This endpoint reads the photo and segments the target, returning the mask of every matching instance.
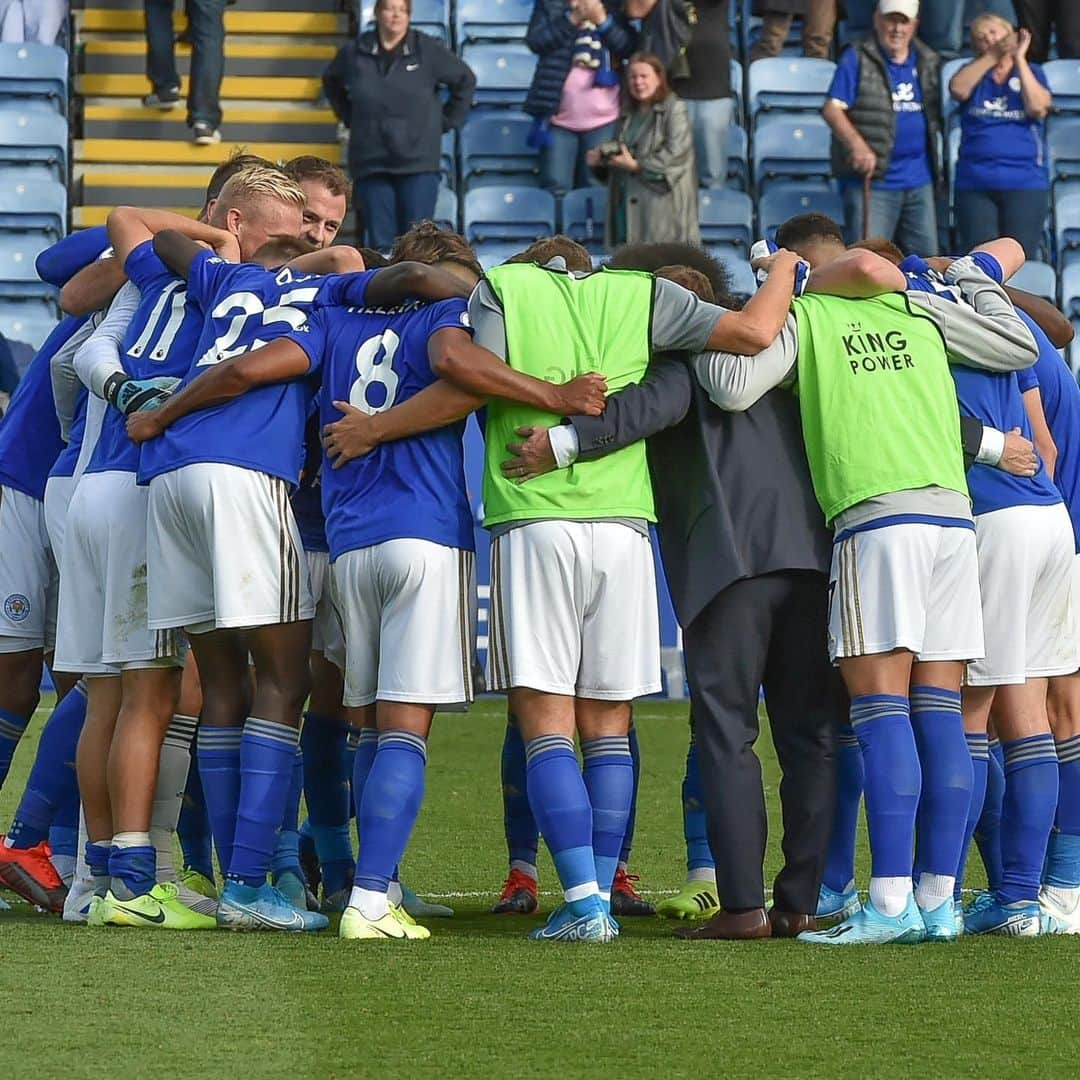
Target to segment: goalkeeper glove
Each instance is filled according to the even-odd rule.
[[[133,379],[119,372],[107,378],[103,389],[105,399],[126,416],[138,411],[145,411],[158,408],[171,394],[181,380],[173,377],[158,377],[143,379]]]

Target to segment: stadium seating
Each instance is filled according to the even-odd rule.
[[[744,259],[753,240],[753,205],[749,196],[742,192],[719,189],[702,190],[699,199],[699,216],[702,243],[713,250],[722,245],[729,245]]]
[[[477,78],[477,86],[474,99],[477,105],[501,107],[520,107],[523,103],[531,82],[537,58],[524,44],[484,44],[466,44],[461,51],[462,59],[472,68]]]
[[[556,210],[554,197],[546,190],[530,187],[510,187],[484,186],[465,192],[463,205],[465,234],[470,241],[493,240],[518,240],[527,242],[555,232]]]
[[[759,113],[768,111],[785,112],[820,112],[835,69],[835,64],[830,60],[799,57],[777,57],[754,61],[748,68],[748,90],[750,123],[753,128]]]
[[[472,114],[462,129],[460,138],[463,185],[467,191],[470,187],[493,183],[506,184],[539,184],[539,152],[526,142],[533,123],[532,118],[518,111],[487,110]]]
[[[961,103],[951,96],[948,91],[948,84],[957,71],[971,61],[971,57],[961,57],[944,62],[941,71],[941,96],[942,116],[946,133],[959,123],[959,109]]]
[[[1074,117],[1054,118],[1047,128],[1047,137],[1051,183],[1074,178],[1080,178],[1080,115]]]
[[[35,268],[35,262],[38,255],[51,241],[39,234],[0,235],[0,297],[11,299],[35,298],[42,299],[55,299],[57,289],[40,281]]]
[[[797,118],[777,115],[762,119],[755,130],[753,146],[753,176],[759,191],[770,181],[777,178],[796,179],[819,177],[828,180],[832,172],[830,158],[830,130],[823,119],[809,115]]]
[[[0,43],[0,100],[14,98],[40,99],[61,113],[67,114],[69,56],[61,46],[32,43]]]
[[[11,341],[21,341],[38,349],[57,323],[57,314],[55,304],[50,300],[40,297],[20,299],[0,299],[0,332]]]
[[[745,129],[734,122],[725,130],[725,147],[728,185],[744,191],[750,187],[750,175],[748,151],[748,137]]]
[[[532,0],[457,0],[455,25],[456,37],[459,49],[468,42],[510,41],[523,41],[534,6]]]
[[[1057,293],[1057,279],[1053,267],[1041,262],[1032,260],[1025,263],[1023,267],[1009,279],[1008,284],[1015,287],[1044,298],[1052,303],[1056,303]]]
[[[1080,259],[1080,218],[1080,194],[1071,194],[1058,199],[1055,204],[1055,236],[1058,268],[1062,269],[1069,263]]]
[[[449,46],[451,42],[449,0],[413,0],[410,22],[411,26],[440,40]],[[363,0],[360,12],[360,25],[364,30],[373,29],[375,0]]]
[[[456,232],[459,228],[458,217],[458,200],[454,191],[442,184],[439,189],[436,204],[434,221],[439,227]]]
[[[55,180],[43,181],[25,181],[0,176],[0,229],[44,234],[52,243],[60,238],[66,233],[67,207],[67,197],[66,186]]]
[[[491,241],[487,242],[477,242],[474,246],[479,261],[485,271],[501,264],[513,255],[522,250],[525,245],[520,242]]]
[[[457,131],[448,131],[443,133],[440,146],[440,171],[443,183],[456,190],[457,186]]]
[[[1073,320],[1080,319],[1080,262],[1075,262],[1065,267],[1061,277],[1061,307],[1064,313]]]
[[[840,225],[844,222],[843,203],[841,197],[834,189],[825,186],[817,187],[805,184],[792,184],[778,183],[770,186],[759,198],[758,209],[760,230],[768,239],[775,239],[776,228],[789,218],[796,215],[815,212],[824,214]]]
[[[605,224],[609,189],[605,187],[589,187],[570,191],[563,197],[561,211],[561,231],[588,249],[594,256],[602,254],[605,249]]]
[[[36,103],[29,105],[0,103],[0,162],[45,164],[49,166],[58,180],[67,181],[67,166],[68,127],[66,120],[52,109]]]
[[[710,249],[710,253],[719,259],[727,268],[732,276],[732,290],[735,296],[745,299],[753,295],[757,288],[757,283],[749,262],[744,259],[734,256],[731,248]]]
[[[1050,60],[1043,65],[1045,74],[1053,97],[1053,107],[1055,114],[1073,114],[1080,115],[1080,60]]]

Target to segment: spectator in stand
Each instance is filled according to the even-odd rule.
[[[1043,63],[1048,59],[1052,31],[1056,32],[1058,57],[1065,59],[1080,58],[1080,0],[1015,0],[1016,13],[1021,27],[1030,31],[1032,35],[1030,54],[1032,61]]]
[[[54,45],[67,19],[68,9],[67,0],[0,0],[0,42],[34,42]]]
[[[438,193],[442,133],[460,128],[468,114],[476,81],[473,71],[439,41],[410,27],[411,0],[377,0],[375,7],[376,28],[341,48],[322,77],[326,96],[337,117],[350,131],[348,165],[354,181],[354,201],[362,217],[365,243],[381,251],[389,251],[395,239],[416,222],[433,217]],[[449,92],[445,102],[439,100],[443,87]]]
[[[535,119],[529,142],[540,150],[542,184],[558,196],[593,182],[585,160],[589,150],[612,138],[619,115],[619,63],[634,51],[636,35],[615,0],[609,0],[610,10],[599,0],[536,0],[526,36],[527,45],[539,58],[523,110]]]
[[[961,52],[964,25],[969,25],[982,14],[995,14],[1012,24],[1015,14],[1012,0],[952,0],[928,0],[923,9],[920,21],[920,37],[926,44],[944,57],[953,58]]]
[[[849,243],[871,236],[883,236],[894,241],[907,253],[930,255],[937,251],[935,177],[940,177],[940,57],[917,39],[919,0],[879,0],[874,19],[874,35],[842,53],[822,112],[833,133],[832,148],[833,173],[840,181],[844,200],[846,236]],[[864,187],[870,179],[870,207],[864,221]]]
[[[220,124],[222,119],[220,91],[224,70],[224,22],[225,0],[189,0],[185,5],[189,21],[187,33],[192,46],[187,119],[195,144],[211,145],[221,141]],[[176,66],[173,22],[174,0],[144,0],[147,46],[147,76],[154,89],[142,99],[145,107],[166,110],[176,108],[180,101],[180,78]]]
[[[815,58],[829,58],[832,40],[837,20],[837,0],[755,0],[751,11],[763,19],[760,35],[750,51],[750,61],[779,56],[790,31],[794,16],[801,16],[803,20],[802,37],[803,55]]]
[[[994,14],[979,16],[971,25],[971,40],[975,58],[952,77],[948,91],[961,105],[961,139],[955,177],[955,207],[958,250],[970,251],[977,245],[1000,236],[1014,237],[1024,248],[1027,259],[1036,259],[1049,204],[1049,179],[1046,158],[1044,121],[1053,102],[1042,67],[1027,60],[1033,37],[1027,29],[1015,33],[1010,23]]]
[[[698,0],[696,7],[697,18],[685,54],[686,72],[673,77],[672,85],[680,100],[685,102],[692,125],[698,178],[701,187],[724,187],[727,173],[725,134],[732,120],[732,113],[729,14],[729,0]]]
[[[624,243],[680,241],[699,243],[698,200],[692,129],[685,104],[671,91],[663,63],[654,54],[638,53],[631,57],[626,70],[627,103],[614,140],[588,151],[587,162],[609,185],[606,243],[610,249]]]

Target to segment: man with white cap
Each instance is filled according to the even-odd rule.
[[[871,235],[892,238],[906,253],[936,253],[935,178],[940,177],[940,56],[917,40],[919,0],[879,0],[874,17],[873,34],[841,55],[822,113],[833,132],[832,151],[833,174],[839,179],[844,198],[846,239],[850,243]],[[863,208],[868,189],[869,208]]]

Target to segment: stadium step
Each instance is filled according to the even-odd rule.
[[[319,78],[336,53],[336,44],[299,45],[287,40],[270,43],[252,43],[242,40],[232,39],[225,42],[225,68],[230,77]],[[104,38],[87,41],[83,53],[82,71],[86,74],[125,74],[144,75],[146,64],[146,40],[140,38]],[[190,74],[191,46],[181,44],[177,48],[177,65],[181,76]]]
[[[290,108],[267,105],[240,106],[228,104],[221,127],[223,139],[229,142],[284,142],[334,144],[337,138],[337,122],[330,109],[299,106]],[[143,107],[134,103],[125,105],[109,104],[86,104],[83,116],[83,131],[86,139],[169,140],[187,139],[186,110],[182,107],[167,112]]]
[[[209,161],[202,165],[138,165],[125,168],[89,163],[75,164],[76,187],[83,205],[72,210],[75,222],[80,227],[103,223],[110,209],[118,205],[134,203],[140,205],[194,212],[202,205],[206,186],[216,163]]]
[[[234,76],[226,75],[222,81],[221,100],[226,103],[231,99],[315,102],[323,92],[320,78],[299,78],[259,76]],[[128,74],[84,74],[76,77],[76,91],[84,97],[117,97],[138,98],[149,92],[150,86],[144,75]],[[182,80],[182,94],[187,95],[188,79],[185,75]]]
[[[343,35],[348,31],[348,20],[344,14],[321,11],[297,11],[265,10],[260,7],[254,10],[227,9],[225,15],[226,34],[280,34],[295,37],[304,35],[319,36]],[[142,9],[113,9],[94,7],[74,12],[76,32],[142,32],[145,28],[145,15]],[[178,32],[186,27],[188,20],[178,11],[173,18],[174,27]]]
[[[229,7],[239,11],[294,11],[297,7],[297,0],[235,0]],[[94,0],[89,4],[82,2],[71,4],[76,10],[86,8],[113,10],[143,10],[145,0]],[[303,0],[303,7],[306,11],[315,12],[339,13],[345,5],[339,0]]]
[[[215,167],[234,153],[245,152],[262,156],[271,160],[283,160],[302,154],[311,154],[323,157],[336,163],[341,160],[341,149],[338,143],[307,143],[274,141],[262,142],[222,142],[215,145],[201,146],[183,140],[100,139],[93,138],[74,141],[74,161],[83,163],[146,164],[146,163],[187,165],[206,164]]]

